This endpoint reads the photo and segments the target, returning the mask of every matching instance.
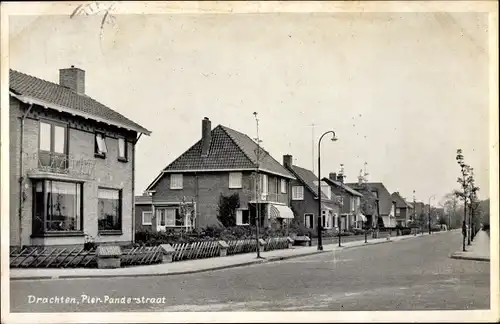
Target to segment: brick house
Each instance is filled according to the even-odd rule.
[[[362,189],[371,193],[377,198],[378,204],[378,217],[377,224],[379,228],[392,228],[396,226],[396,218],[395,213],[396,207],[396,203],[391,195],[387,189],[382,183],[378,182],[366,182],[358,181],[358,183],[347,183],[348,186],[362,193],[363,193]]]
[[[239,208],[235,211],[236,225],[255,225],[258,210],[261,226],[280,226],[293,218],[293,211],[289,208],[290,194],[290,181],[295,177],[253,140],[245,134],[221,125],[212,130],[211,121],[206,117],[202,121],[201,139],[166,167],[147,188],[146,192],[151,195],[151,210],[153,217],[153,231],[160,231],[169,228],[201,228],[209,226],[221,226],[217,216],[220,196],[228,197],[235,194],[239,197]],[[193,217],[182,213],[180,207],[183,202],[191,203]]]
[[[392,197],[396,203],[395,215],[396,217],[396,225],[406,227],[410,219],[412,211],[412,205],[407,202],[400,194],[399,192],[395,192],[391,195]]]
[[[283,155],[283,165],[297,178],[291,181],[291,198],[290,205],[294,213],[296,222],[312,230],[317,230],[319,205],[318,188],[318,177],[310,170],[293,165],[293,159],[292,155]],[[338,217],[340,213],[340,202],[335,194],[333,194],[330,187],[326,182],[322,181],[321,188],[321,197],[322,201],[321,216],[321,227],[326,230],[335,230]]]
[[[152,207],[152,199],[151,195],[147,194],[143,194],[143,195],[135,197],[135,229],[137,233],[137,231],[152,230],[153,226],[152,220],[153,220],[152,210],[151,205]]]
[[[366,216],[362,213],[361,206],[361,199],[364,195],[343,183],[344,182],[344,175],[341,173],[338,174],[334,173],[330,173],[328,178],[324,178],[323,181],[330,185],[332,192],[340,198],[341,203],[340,224],[338,224],[338,219],[335,223],[336,228],[340,228],[341,231],[346,231],[354,229],[360,229],[364,228],[365,223],[367,220]]]
[[[150,135],[151,132],[115,111],[85,95],[85,71],[73,67],[60,70],[58,85],[11,69],[9,75],[10,107],[9,111],[10,133],[10,246],[43,245],[79,245],[84,243],[85,234],[92,236],[99,243],[129,243],[133,241],[134,225],[132,219],[134,204],[134,181],[135,145],[142,134]]]

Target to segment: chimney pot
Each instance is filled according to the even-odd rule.
[[[286,167],[291,167],[293,164],[293,159],[292,155],[288,154],[287,155],[283,155],[283,165]]]
[[[75,66],[73,65],[70,66],[72,67],[59,70],[59,84],[72,90],[76,92],[81,95],[85,94],[85,71],[81,69],[73,67]]]
[[[202,121],[202,156],[205,156],[204,157],[208,156],[211,143],[211,121],[206,116]]]

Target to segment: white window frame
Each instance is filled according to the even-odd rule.
[[[350,200],[349,198],[350,202],[350,210],[351,212],[355,211],[355,202],[353,197],[351,196]]]
[[[311,229],[314,228],[314,214],[312,213],[305,213],[304,216],[304,225],[307,229]],[[312,227],[309,227],[309,222],[306,222],[307,217],[305,216],[310,216],[310,217],[312,221]]]
[[[396,207],[395,214],[396,216],[400,216],[401,214],[401,208]]]
[[[152,211],[143,211],[142,214],[142,225],[152,225],[153,213]],[[145,214],[150,214],[151,216],[150,221],[149,223],[145,222],[144,218]]]
[[[292,200],[304,200],[304,187],[302,186],[292,186]]]
[[[243,211],[248,211],[248,209],[247,209],[240,208],[236,210],[236,225],[239,226],[246,226],[250,225],[250,216],[248,219],[248,223],[243,223]]]
[[[287,192],[287,183],[285,179],[281,179],[281,192],[282,194],[286,194]]]
[[[170,189],[176,190],[183,189],[183,174],[172,174],[174,173],[170,174]],[[176,178],[180,181],[177,182],[180,182],[180,185],[177,184],[174,180],[174,179],[176,176],[180,178]]]
[[[96,153],[99,154],[104,155],[108,152],[106,143],[105,138],[105,136],[101,133],[96,133],[95,136],[96,146]]]
[[[242,173],[240,172],[230,172],[229,175],[229,188],[232,189],[238,189],[242,188]]]
[[[127,142],[125,138],[121,137],[120,136],[117,140],[118,144],[118,158],[121,159],[125,160],[128,158],[127,155],[128,154],[127,149]],[[122,141],[123,143],[123,152],[120,147],[120,146]]]

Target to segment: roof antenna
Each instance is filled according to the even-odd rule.
[[[366,183],[368,182],[367,175],[368,177],[369,173],[367,173],[367,162],[365,162],[364,165],[364,176],[363,174],[364,182]]]

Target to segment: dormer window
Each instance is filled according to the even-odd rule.
[[[104,158],[105,157],[107,152],[107,148],[104,135],[100,133],[96,133],[95,138],[95,154],[96,156]]]

